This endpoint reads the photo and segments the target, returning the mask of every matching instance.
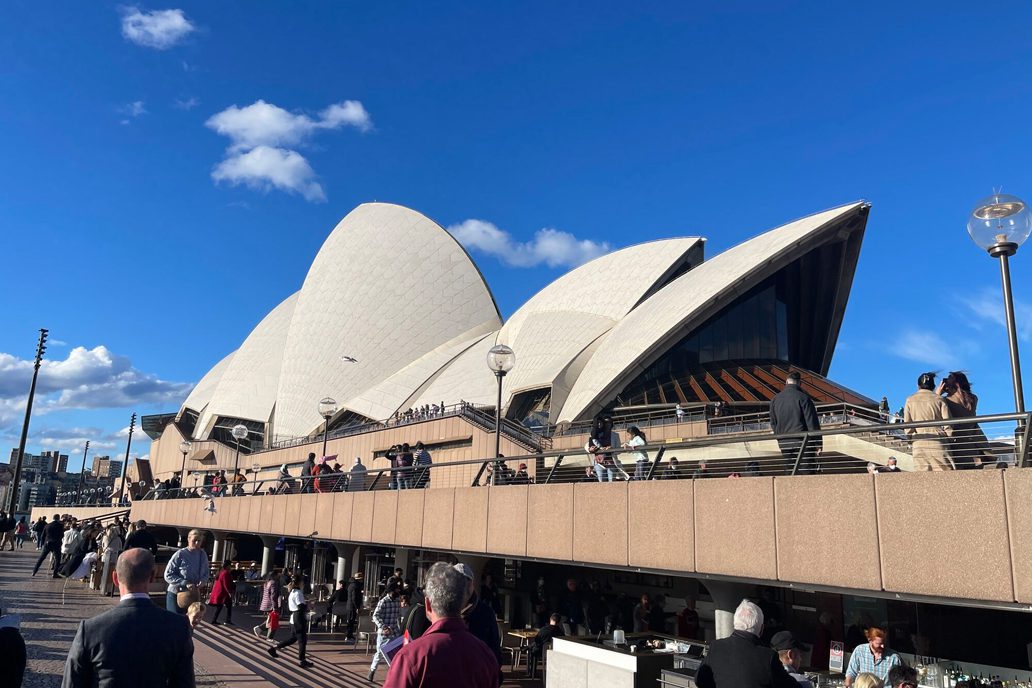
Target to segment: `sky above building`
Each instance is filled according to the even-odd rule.
[[[610,250],[661,237],[705,235],[709,256],[789,220],[860,198],[874,205],[830,377],[898,409],[923,370],[967,370],[986,414],[1014,409],[997,263],[972,244],[964,228],[972,206],[996,187],[1032,200],[1028,114],[1032,109],[1032,46],[1026,38],[1032,7],[1022,3],[987,6],[932,3],[473,3],[185,2],[167,5],[8,2],[0,10],[0,226],[7,259],[0,283],[0,447],[17,446],[38,327],[51,329],[27,450],[64,450],[78,468],[85,439],[100,453],[122,454],[129,415],[174,411],[204,372],[237,346],[264,315],[300,286],[317,250],[341,217],[364,201],[391,201],[419,210],[453,232],[469,248],[505,316],[569,268]],[[1012,259],[1021,344],[1032,339],[1032,247]],[[137,433],[132,456],[146,456],[150,442]],[[398,322],[398,337],[419,324]]]

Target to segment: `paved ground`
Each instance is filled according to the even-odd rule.
[[[306,670],[299,667],[296,647],[284,649],[276,660],[266,652],[271,643],[254,636],[251,629],[258,619],[245,607],[237,607],[233,626],[202,624],[195,634],[195,667],[198,685],[207,688],[250,688],[258,686],[274,686],[279,688],[364,688],[371,685],[366,678],[371,657],[363,644],[357,646],[345,645],[340,634],[312,633],[308,647],[309,660],[316,665]],[[101,613],[118,600],[84,588],[81,583],[50,578],[49,562],[32,578],[31,569],[38,555],[33,545],[27,544],[22,551],[0,553],[0,607],[4,614],[15,613],[22,615],[21,631],[27,645],[28,667],[24,683],[25,688],[56,688],[60,686],[66,656],[80,620]],[[524,678],[522,668],[511,676],[507,666],[505,688],[539,688],[543,683]],[[385,678],[386,666],[382,664],[376,675],[377,684]],[[278,639],[287,638],[289,632],[281,627]]]

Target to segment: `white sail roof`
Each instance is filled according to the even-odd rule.
[[[241,345],[223,372],[210,401],[200,419],[197,427],[206,429],[216,416],[252,420],[265,423],[270,419],[276,398],[284,347],[298,295],[296,292],[279,304],[256,326]]]
[[[814,241],[822,239],[821,230],[863,204],[854,203],[800,219],[769,231],[711,258],[665,287],[621,320],[601,342],[578,377],[560,412],[556,414],[557,422],[572,421],[592,412],[593,406],[615,393],[645,366],[655,354],[688,329],[768,275],[777,271],[790,259],[811,248]]]
[[[492,297],[479,271],[461,246],[437,224],[415,211],[393,204],[371,203],[358,206],[337,225],[315,258],[299,294],[283,353],[274,424],[276,435],[304,435],[318,427],[321,421],[316,410],[318,400],[329,395],[341,402],[356,397],[438,347],[466,333],[496,329],[502,324]],[[353,358],[356,362],[345,362],[342,356]]]

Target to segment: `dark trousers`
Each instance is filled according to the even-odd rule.
[[[356,610],[352,610],[348,612],[346,622],[346,639],[353,640],[355,636],[355,633],[358,621],[358,614]]]
[[[61,542],[50,541],[45,544],[41,553],[33,569],[33,574],[35,575],[46,558],[48,554],[53,554],[54,559],[53,568],[53,576],[57,578],[61,557]]]
[[[223,608],[225,607],[226,611],[226,623],[232,623],[232,612],[233,602],[231,598],[224,604],[214,604],[215,610],[212,622],[213,625],[217,623],[218,619]]]
[[[276,645],[277,650],[281,649],[298,642],[298,653],[300,661],[305,661],[307,640],[307,614],[303,614],[297,619],[298,623],[291,623],[291,636],[285,640]]]
[[[537,677],[537,670],[542,651],[537,649],[533,644],[527,652],[528,662],[528,677],[533,679]]]

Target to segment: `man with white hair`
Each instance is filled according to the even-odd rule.
[[[743,599],[734,613],[734,630],[731,636],[713,641],[695,679],[698,688],[799,688],[798,684],[784,669],[776,652],[761,643],[760,636],[763,631],[764,618],[761,610],[756,604]]]
[[[467,599],[467,578],[458,570],[445,562],[437,562],[429,570],[424,584],[426,613],[431,625],[422,636],[401,648],[391,664],[384,688],[495,688],[500,684],[497,660],[487,645],[470,633],[460,615]]]

